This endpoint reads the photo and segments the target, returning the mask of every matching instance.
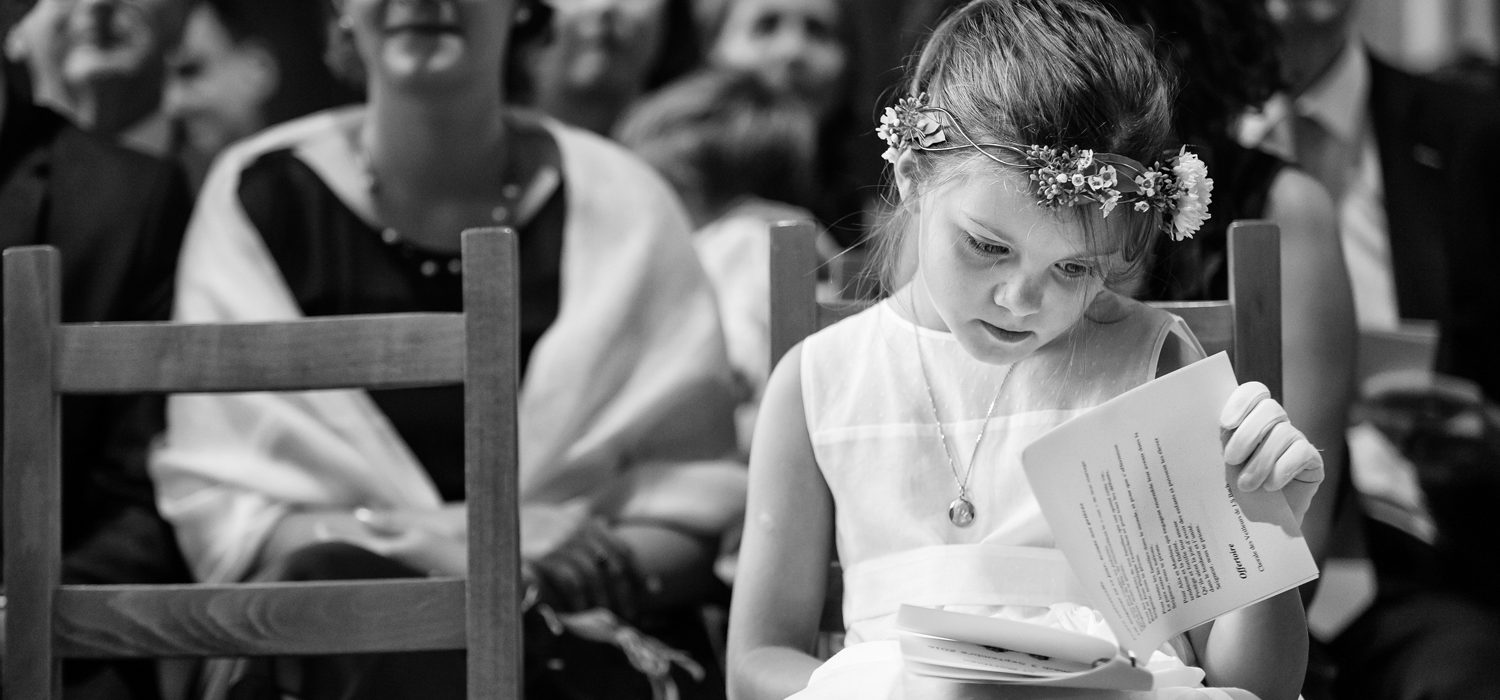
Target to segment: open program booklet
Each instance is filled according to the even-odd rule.
[[[908,606],[897,613],[904,662],[910,672],[962,681],[1037,684],[1151,690],[1155,680],[1142,665],[1164,641],[1224,614],[1265,599],[1316,578],[1317,568],[1281,493],[1240,491],[1233,485],[1238,469],[1224,464],[1218,416],[1237,383],[1222,352],[1132,390],[1048,432],[1022,451],[1023,466],[1058,544],[1090,598],[1079,603],[1099,610],[1119,644],[1092,636],[1021,622]]]

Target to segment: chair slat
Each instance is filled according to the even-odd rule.
[[[514,698],[522,697],[521,598],[518,498],[518,414],[517,410],[519,351],[518,333],[508,320],[520,317],[517,285],[486,283],[486,274],[509,280],[519,279],[516,262],[496,237],[465,237],[463,252],[465,297],[468,308],[465,390],[465,433],[469,579],[494,582],[489,586],[470,586],[467,601],[471,621],[483,621],[468,628],[467,641],[471,662],[467,665],[468,687],[489,693],[491,697]],[[481,663],[477,660],[497,660],[501,663]]]
[[[18,698],[61,697],[61,679],[52,651],[53,622],[50,612],[61,569],[61,487],[59,398],[51,391],[53,352],[47,333],[38,331],[58,324],[61,300],[53,281],[58,278],[59,265],[55,251],[46,247],[13,248],[4,252],[4,401],[4,444],[3,513],[4,529],[4,587],[9,600],[25,604],[10,603],[3,617],[5,623],[2,695]],[[13,410],[24,405],[28,410]]]
[[[1176,314],[1184,320],[1205,350],[1207,354],[1212,355],[1219,352],[1229,352],[1233,361],[1234,321],[1233,305],[1226,301],[1174,302],[1153,302],[1153,305]]]
[[[1283,377],[1281,274],[1279,227],[1269,221],[1236,221],[1229,226],[1229,287],[1230,301],[1236,309],[1234,324],[1235,351],[1232,358],[1237,378],[1241,381],[1259,381],[1268,387],[1273,397],[1279,401],[1283,399],[1282,383]]]
[[[465,647],[465,582],[458,579],[418,579],[414,580],[311,582],[253,584],[146,586],[62,586],[56,597],[57,655],[71,658],[172,657],[292,655],[457,649]]]
[[[455,314],[390,314],[237,324],[176,324],[146,323],[68,324],[58,328],[57,388],[64,393],[205,392],[306,390],[352,387],[393,388],[461,383],[463,376],[463,315]]]
[[[818,305],[808,301],[816,298],[816,226],[812,221],[780,222],[772,226],[769,274],[770,278],[770,317],[773,321],[770,332],[771,367],[794,345],[820,328]],[[789,260],[803,264],[777,264]]]
[[[517,465],[517,269],[514,232],[484,229],[464,231],[464,314],[380,314],[238,324],[121,323],[60,324],[57,251],[47,246],[5,251],[4,556],[8,602],[1,695],[20,698],[62,697],[58,658],[299,655],[390,652],[468,648],[469,698],[521,698],[520,598]],[[465,397],[466,485],[469,521],[468,578],[120,586],[61,586],[60,396],[69,393],[156,393],[398,388],[462,383]]]

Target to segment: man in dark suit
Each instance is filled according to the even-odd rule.
[[[167,319],[177,251],[192,203],[186,181],[178,166],[116,146],[105,138],[81,131],[53,112],[32,103],[26,71],[6,62],[0,72],[0,247],[45,244],[60,248],[62,268],[62,320],[73,322]],[[157,513],[145,465],[148,445],[163,425],[162,403],[153,397],[71,397],[64,402],[63,467],[64,582],[74,583],[179,582],[189,577],[170,528]],[[71,662],[64,667],[69,697],[148,698],[156,696],[155,666],[149,663],[110,664]],[[3,29],[23,8],[9,2],[0,10]]]
[[[1493,95],[1413,75],[1395,68],[1367,52],[1352,28],[1358,0],[1267,0],[1283,36],[1280,52],[1289,94],[1268,104],[1264,114],[1247,117],[1241,139],[1299,163],[1330,189],[1340,209],[1340,223],[1361,331],[1395,330],[1412,321],[1436,323],[1438,348],[1434,370],[1473,381],[1492,400],[1500,397],[1500,337],[1492,326],[1500,307],[1500,278],[1490,266],[1500,260],[1500,209],[1490,202],[1500,182],[1500,104]]]
[[[1500,224],[1500,107],[1493,96],[1405,73],[1366,52],[1353,28],[1358,0],[1267,0],[1267,7],[1282,32],[1281,55],[1288,93],[1245,121],[1241,139],[1301,164],[1328,187],[1339,208],[1341,237],[1362,336],[1360,353],[1372,357],[1377,336],[1411,332],[1412,327],[1436,328],[1436,350],[1428,370],[1443,375],[1425,386],[1409,386],[1367,397],[1366,412],[1387,417],[1350,431],[1351,472],[1366,514],[1363,533],[1376,581],[1375,601],[1342,631],[1330,648],[1340,668],[1335,690],[1339,697],[1423,699],[1500,696],[1500,597],[1478,592],[1494,588],[1490,547],[1472,548],[1474,541],[1489,542],[1500,527],[1470,496],[1495,490],[1496,449],[1491,431],[1410,430],[1411,425],[1432,422],[1429,415],[1462,416],[1463,409],[1433,409],[1500,399],[1500,345],[1494,328],[1500,320]]]
[[[1475,382],[1489,400],[1500,400],[1500,273],[1500,209],[1492,197],[1500,183],[1500,104],[1489,94],[1412,75],[1371,58],[1370,110],[1381,159],[1398,308],[1403,318],[1436,319],[1440,335],[1435,370]]]

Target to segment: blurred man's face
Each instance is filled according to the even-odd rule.
[[[1289,40],[1308,35],[1321,35],[1331,31],[1343,31],[1351,18],[1357,0],[1266,0],[1267,11],[1272,20]]]
[[[63,35],[68,42],[63,62],[63,74],[69,83],[79,83],[108,78],[137,76],[144,71],[160,71],[165,54],[176,46],[181,37],[189,0],[42,0],[67,6]]]
[[[231,142],[247,136],[264,125],[263,106],[274,90],[278,76],[278,66],[268,50],[255,41],[236,43],[209,5],[200,5],[193,11],[180,47],[170,55],[163,101],[164,112],[180,124],[190,146],[209,156],[216,153]]]
[[[848,52],[839,35],[840,7],[834,0],[733,0],[712,53],[714,61],[733,68],[753,71],[774,88],[802,99],[821,119],[834,108],[842,93],[840,86],[849,60]]]
[[[552,41],[532,50],[529,69],[537,82],[555,81],[572,90],[604,90],[634,92],[644,86],[664,47],[667,0],[552,0]]]
[[[1283,77],[1294,93],[1300,93],[1326,72],[1344,49],[1358,0],[1265,0],[1267,11],[1281,36],[1280,53]]]

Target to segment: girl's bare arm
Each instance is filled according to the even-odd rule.
[[[752,445],[746,519],[730,620],[728,646],[729,696],[734,700],[781,699],[804,688],[819,662],[813,655],[831,555],[833,510],[830,493],[815,461],[805,419],[801,390],[800,346],[789,351],[771,375],[762,403]]]

